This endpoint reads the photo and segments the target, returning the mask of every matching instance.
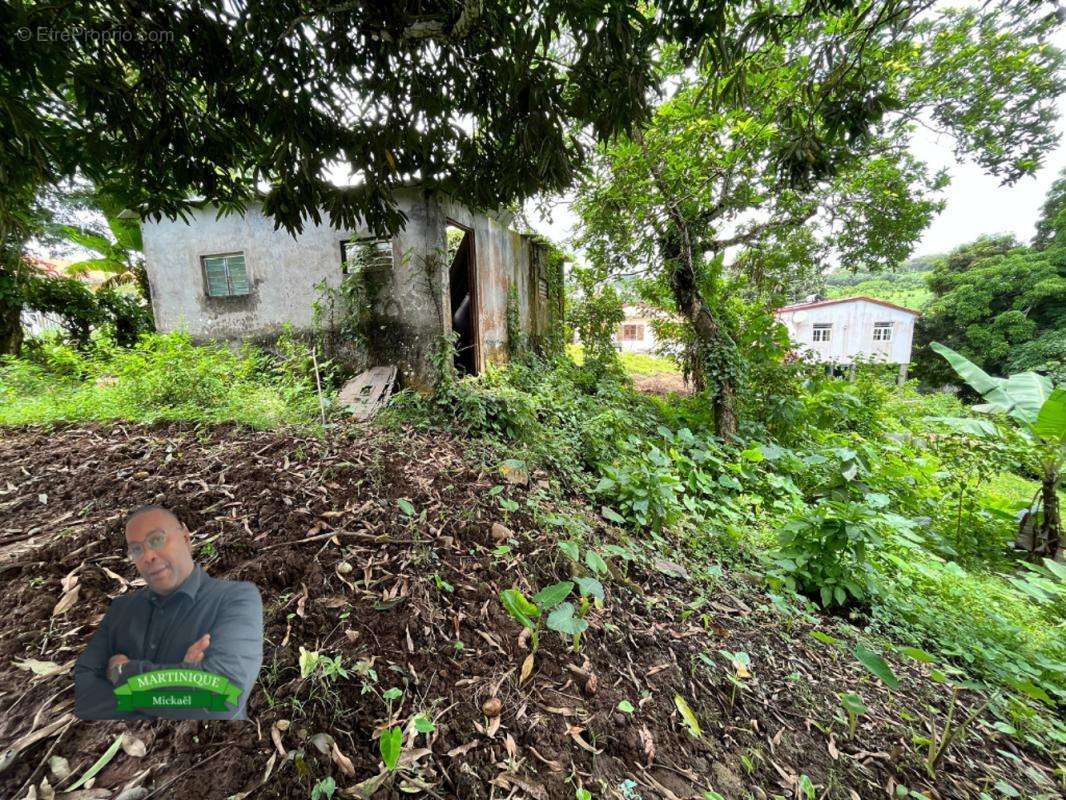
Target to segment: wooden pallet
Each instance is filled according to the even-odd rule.
[[[390,396],[395,381],[397,370],[395,365],[369,368],[344,384],[339,392],[338,401],[349,410],[357,421],[363,421],[371,418]]]

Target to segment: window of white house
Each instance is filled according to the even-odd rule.
[[[342,264],[342,270],[344,274],[362,271],[374,272],[380,269],[391,270],[393,257],[391,240],[387,238],[360,237],[341,242]]]
[[[233,253],[224,255],[202,256],[201,260],[205,283],[206,294],[210,297],[227,297],[248,295],[250,291],[250,283],[248,279],[245,261],[243,253]]]
[[[815,324],[813,327],[813,332],[812,341],[817,342],[828,342],[830,339],[832,324]]]
[[[873,335],[873,341],[891,341],[892,333],[892,322],[879,322],[874,324]]]
[[[623,324],[621,327],[621,341],[644,341],[644,324]]]

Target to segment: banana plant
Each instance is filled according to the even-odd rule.
[[[1066,457],[1066,388],[1054,386],[1049,378],[1034,372],[1017,373],[1006,378],[991,376],[960,354],[936,341],[930,347],[945,358],[962,379],[983,397],[986,402],[972,407],[978,413],[1002,413],[1016,425],[1021,435],[1032,445],[1041,474],[1041,494],[1043,517],[1038,536],[1034,537],[1034,551],[1040,548],[1051,559],[1056,558],[1061,545],[1061,519],[1057,489]],[[975,436],[996,435],[994,427],[982,424],[982,420],[953,418],[944,420]]]
[[[92,204],[103,216],[110,234],[110,239],[106,234],[83,227],[71,225],[52,225],[52,232],[89,251],[94,252],[95,256],[67,266],[67,273],[74,276],[96,271],[108,275],[103,284],[105,288],[120,284],[136,284],[144,296],[148,299],[148,287],[142,252],[143,246],[139,222],[135,219],[128,219],[122,216],[122,204],[104,194],[95,194],[92,199]]]

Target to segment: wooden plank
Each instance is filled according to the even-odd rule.
[[[388,398],[394,385],[397,369],[395,365],[369,368],[344,384],[338,395],[339,402],[349,410],[357,421],[363,421],[371,418]]]

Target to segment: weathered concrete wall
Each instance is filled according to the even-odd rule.
[[[365,230],[340,230],[308,224],[296,238],[275,227],[256,205],[243,214],[217,218],[215,207],[198,209],[189,221],[142,222],[142,235],[157,328],[162,331],[185,330],[197,339],[252,340],[268,341],[277,337],[286,323],[302,333],[315,329],[314,304],[324,298],[322,287],[337,290],[342,283],[342,241],[370,234]],[[476,294],[479,370],[487,362],[507,359],[506,309],[509,286],[518,288],[521,329],[531,330],[531,298],[536,289],[530,269],[530,239],[508,229],[509,220],[474,212],[447,199],[430,196],[415,188],[396,193],[397,204],[409,219],[404,229],[392,238],[392,267],[389,273],[372,276],[373,301],[362,344],[366,364],[397,363],[405,385],[423,385],[433,381],[432,355],[450,326],[446,254],[446,225],[449,219],[474,231],[477,283]],[[201,257],[243,252],[251,290],[245,297],[207,297]],[[318,327],[329,328],[329,319],[322,319]]]

